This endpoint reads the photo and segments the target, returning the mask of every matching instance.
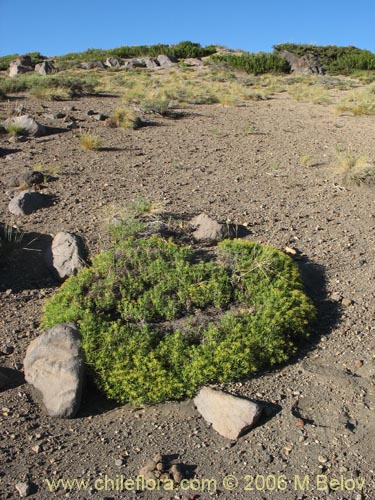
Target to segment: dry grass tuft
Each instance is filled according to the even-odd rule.
[[[337,148],[336,153],[336,164],[343,177],[344,184],[350,185],[363,186],[363,185],[370,186],[375,186],[375,163],[366,155],[360,155],[355,153],[351,147],[343,149],[341,148]]]
[[[97,150],[102,146],[102,142],[100,138],[98,136],[88,133],[82,133],[80,136],[80,143],[84,150]]]

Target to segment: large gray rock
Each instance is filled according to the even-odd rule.
[[[136,58],[134,58],[124,62],[124,67],[129,69],[140,68],[146,68],[147,66],[145,60],[141,58],[140,59]]]
[[[203,65],[203,61],[199,58],[187,58],[182,61],[187,65],[193,67],[202,67]]]
[[[84,360],[80,345],[80,334],[73,323],[61,323],[48,330],[32,341],[27,349],[24,364],[25,379],[41,393],[45,407],[49,415],[53,417],[68,418],[75,416],[80,406],[84,380]]]
[[[35,137],[47,135],[48,133],[48,128],[42,125],[29,115],[23,115],[21,116],[16,116],[5,120],[2,124],[6,129],[11,126],[19,128],[23,135],[31,136]]]
[[[52,61],[44,61],[40,63],[35,65],[35,72],[36,72],[44,76],[48,74],[55,73],[56,71],[56,69]]]
[[[154,69],[160,67],[159,63],[156,58],[150,57],[146,57],[142,59],[145,63],[147,68],[150,69]]]
[[[85,62],[81,63],[80,67],[83,69],[89,70],[92,69],[101,69],[105,70],[106,68],[106,67],[102,61],[88,61],[90,62]]]
[[[299,57],[294,54],[286,50],[279,53],[279,56],[287,61],[290,65],[292,72],[298,74],[323,74],[324,72],[323,68],[317,56],[312,54],[307,54],[301,57]]]
[[[9,69],[9,76],[12,77],[29,72],[34,70],[30,56],[21,56],[16,59],[10,62]]]
[[[47,256],[47,264],[55,273],[59,278],[63,280],[72,275],[74,275],[85,266],[85,251],[82,239],[77,235],[67,232],[58,232],[52,242],[51,251]]]
[[[261,407],[255,403],[248,400],[206,387],[204,387],[199,392],[194,401],[198,411],[212,426],[219,434],[229,439],[235,440],[256,424],[262,412]]]
[[[8,208],[11,213],[18,216],[29,215],[39,209],[47,206],[50,202],[50,198],[42,193],[31,190],[25,190],[17,194],[9,203]]]
[[[162,54],[157,57],[157,60],[160,66],[165,67],[169,67],[173,66],[177,63],[177,59],[175,57]]]
[[[195,240],[201,242],[209,244],[214,244],[224,239],[225,237],[230,236],[230,228],[227,224],[223,224],[219,223],[207,215],[203,213],[191,219],[190,223],[195,229],[192,234]]]
[[[105,66],[110,67],[120,67],[121,65],[121,61],[120,63],[119,59],[113,57],[108,57],[104,63]]]

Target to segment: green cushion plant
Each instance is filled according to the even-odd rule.
[[[76,321],[82,335],[82,345],[89,370],[97,385],[107,396],[120,402],[153,403],[193,396],[200,386],[209,383],[220,383],[238,380],[277,363],[283,362],[296,352],[299,343],[308,336],[308,328],[315,315],[315,308],[304,293],[298,268],[289,256],[269,246],[243,240],[224,241],[212,252],[202,252],[152,234],[149,238],[131,236],[115,244],[113,248],[97,256],[91,265],[66,281],[55,295],[45,305],[43,325],[48,328],[59,322]]]

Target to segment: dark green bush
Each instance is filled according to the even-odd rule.
[[[106,50],[98,49],[89,49],[86,51],[78,53],[70,53],[55,58],[58,65],[69,63],[78,63],[92,61],[104,60],[108,57],[130,58],[131,57],[143,57],[147,56],[154,57],[163,54],[179,58],[200,57],[210,55],[216,52],[216,47],[212,45],[202,48],[200,44],[188,41],[184,41],[174,45],[160,44],[145,46],[124,46],[113,49]]]
[[[267,73],[290,73],[290,65],[286,60],[281,58],[276,53],[246,53],[240,55],[224,54],[214,55],[210,58],[215,62],[224,63],[230,66],[247,72],[255,75]]]
[[[75,321],[79,326],[87,364],[94,380],[107,396],[122,402],[158,402],[192,396],[201,385],[213,382],[226,382],[243,378],[257,371],[288,359],[295,352],[300,341],[308,336],[307,328],[314,315],[314,307],[303,292],[298,268],[288,256],[278,250],[256,243],[236,240],[220,243],[216,260],[200,258],[190,247],[178,245],[155,235],[147,238],[131,237],[96,257],[91,267],[84,269],[66,281],[55,296],[45,304],[43,327],[50,327],[60,322]]]
[[[311,54],[317,56],[326,72],[334,74],[340,73],[349,74],[358,70],[375,70],[375,54],[367,50],[359,49],[352,46],[345,47],[329,46],[319,46],[303,44],[283,43],[273,47],[276,53],[286,50],[300,57],[306,55]]]

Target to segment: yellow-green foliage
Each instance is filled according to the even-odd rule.
[[[139,129],[142,125],[142,120],[135,111],[129,108],[121,107],[115,109],[111,117],[110,121],[110,125],[126,129]]]
[[[342,114],[348,112],[354,115],[368,115],[375,114],[375,85],[373,84],[361,90],[355,91],[349,94],[344,98],[337,104],[336,109],[337,113]]]
[[[84,269],[66,281],[55,296],[45,304],[43,327],[50,327],[59,322],[74,321],[78,324],[82,339],[82,345],[91,375],[108,397],[123,402],[159,402],[192,396],[202,384],[237,380],[262,369],[284,361],[296,352],[298,343],[308,335],[308,327],[315,314],[313,306],[303,291],[298,268],[290,258],[278,250],[253,242],[234,240],[220,243],[217,260],[200,260],[192,248],[174,243],[155,235],[147,238],[129,237],[95,258],[91,267]]]
[[[101,139],[97,136],[89,133],[82,133],[80,136],[80,143],[84,150],[96,150],[100,148],[102,144],[102,143]]]
[[[344,183],[349,184],[353,184],[359,186],[364,185],[371,186],[375,186],[375,163],[367,155],[355,153],[351,147],[343,148],[338,147],[336,151],[336,164],[342,174]]]
[[[331,102],[329,92],[322,87],[318,85],[301,83],[297,83],[290,86],[288,92],[292,97],[298,101],[305,102],[309,102],[315,104],[328,104]]]

